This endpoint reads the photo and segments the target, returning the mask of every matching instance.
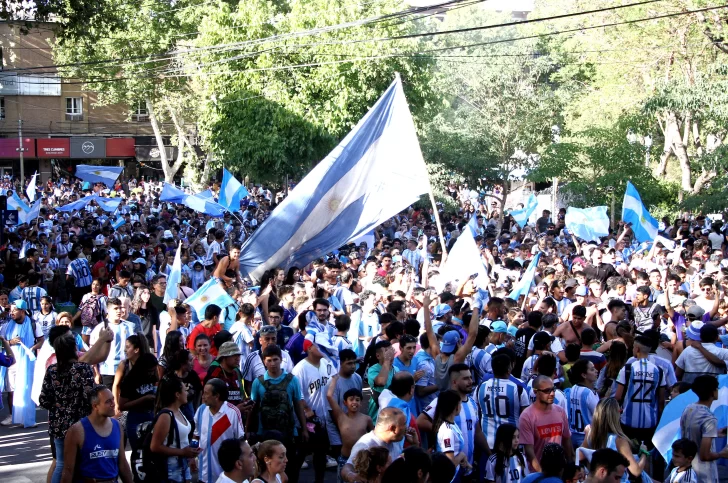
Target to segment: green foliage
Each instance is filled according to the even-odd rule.
[[[360,119],[394,80],[396,73],[401,75],[407,99],[415,116],[423,114],[432,96],[429,83],[433,62],[426,58],[391,57],[378,58],[391,52],[386,44],[374,42],[345,43],[353,39],[396,36],[414,32],[412,22],[381,22],[366,26],[346,28],[310,36],[286,38],[290,33],[372,17],[401,10],[404,5],[394,0],[363,3],[350,0],[331,3],[323,0],[277,4],[260,0],[251,0],[239,4],[237,9],[223,8],[208,16],[202,23],[195,45],[236,44],[233,51],[206,50],[188,58],[188,67],[202,66],[194,81],[196,92],[207,101],[198,120],[201,134],[225,164],[258,180],[279,180],[286,174],[297,176],[304,174],[313,164],[321,160]],[[420,42],[414,40],[398,42],[397,46],[415,50]]]

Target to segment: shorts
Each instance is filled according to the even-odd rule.
[[[6,383],[6,391],[10,392],[14,392],[16,387],[16,380],[18,368],[18,364],[13,364],[7,368]]]

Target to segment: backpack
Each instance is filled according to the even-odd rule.
[[[136,431],[141,445],[131,456],[131,465],[135,483],[159,483],[168,479],[168,467],[167,469],[168,456],[161,454],[152,452],[150,447],[153,433],[153,429],[162,414],[169,414],[172,420],[165,445],[171,446],[174,442],[179,449],[180,445],[180,438],[176,420],[173,412],[167,409],[162,409],[155,417],[153,421],[143,423],[138,426]],[[183,458],[178,456],[180,466],[183,466]]]
[[[80,308],[82,325],[85,327],[93,328],[102,321],[100,305],[99,300],[99,296],[93,294],[87,301],[81,304]]]
[[[293,415],[293,404],[286,389],[293,379],[293,374],[287,373],[281,382],[275,384],[268,380],[264,380],[264,376],[259,376],[258,380],[265,390],[260,405],[260,413],[261,423],[263,431],[277,430],[287,436],[292,435],[294,426]]]

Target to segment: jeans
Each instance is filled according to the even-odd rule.
[[[151,412],[146,412],[128,411],[127,422],[127,438],[130,444],[132,451],[136,450],[142,442],[138,440],[137,434],[137,427],[144,422],[151,422],[154,418],[154,414]]]
[[[56,465],[51,479],[51,483],[60,483],[64,467],[64,438],[54,438],[54,443],[56,454]]]

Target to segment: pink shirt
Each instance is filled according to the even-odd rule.
[[[529,444],[533,445],[536,458],[540,461],[543,451],[545,445],[552,442],[561,445],[563,440],[571,437],[566,411],[559,406],[552,404],[549,410],[544,411],[539,409],[534,405],[529,406],[526,410],[521,413],[519,421],[519,430],[520,434],[519,443],[524,445]],[[535,471],[529,461],[529,468],[531,472]]]

